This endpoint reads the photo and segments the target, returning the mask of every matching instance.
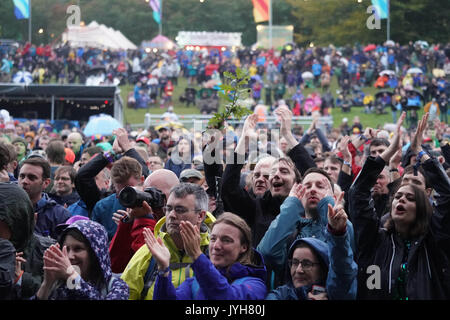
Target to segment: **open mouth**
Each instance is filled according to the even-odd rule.
[[[272,185],[274,189],[278,189],[282,187],[283,185],[284,187],[284,183],[280,182],[274,182]]]
[[[396,213],[397,215],[401,215],[405,213],[406,212],[406,208],[402,205],[400,204],[398,205],[397,205],[395,209],[396,209]]]

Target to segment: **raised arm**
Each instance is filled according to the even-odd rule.
[[[303,145],[296,140],[292,133],[291,127],[292,125],[292,112],[285,106],[280,106],[275,110],[275,114],[279,116],[281,125],[280,130],[280,135],[286,139],[288,146],[288,150],[287,154],[291,159],[294,163],[299,171],[302,175],[310,168],[316,166],[313,160]]]
[[[376,213],[374,206],[374,202],[371,196],[371,189],[375,184],[378,176],[390,159],[398,150],[400,143],[401,126],[407,113],[403,112],[398,121],[393,140],[389,147],[377,158],[369,157],[349,190],[349,214],[354,225],[358,255],[358,262],[363,256],[369,259],[374,248],[380,226],[380,221]]]
[[[352,300],[356,299],[357,287],[357,276],[358,270],[357,265],[354,260],[351,242],[351,233],[354,231],[348,227],[349,223],[347,215],[344,209],[342,201],[344,192],[340,196],[337,200],[335,206],[328,205],[328,225],[327,230],[328,238],[330,263],[327,281],[327,289],[328,297],[332,300]]]
[[[222,178],[222,197],[224,204],[225,211],[230,211],[242,217],[251,225],[253,221],[256,204],[247,191],[240,186],[241,171],[245,162],[246,146],[246,139],[252,139],[256,138],[256,133],[255,131],[257,119],[257,114],[252,114],[245,120],[242,134],[235,149],[234,158],[234,162],[226,165]]]

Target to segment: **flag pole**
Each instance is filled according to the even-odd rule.
[[[272,0],[269,0],[269,50],[272,49],[273,45],[273,38],[272,27]]]
[[[160,0],[160,15],[159,30],[159,35],[162,35],[162,22],[163,6],[163,0]]]
[[[390,0],[387,0],[387,40],[390,40]]]
[[[29,13],[28,34],[28,40],[31,45],[32,37],[32,21],[31,23],[32,17],[32,6],[31,4],[32,0],[29,0]]]

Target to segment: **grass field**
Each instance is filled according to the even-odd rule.
[[[364,108],[362,107],[352,107],[350,113],[344,113],[338,108],[332,109],[331,113],[333,117],[334,127],[339,127],[344,117],[348,118],[350,125],[355,116],[359,116],[362,124],[365,128],[368,126],[374,128],[380,125],[382,126],[386,123],[392,123],[392,116],[389,110],[387,114],[378,115],[376,114],[367,114],[363,112]],[[146,112],[156,115],[164,113],[166,109],[162,109],[158,106],[147,109],[137,109],[137,110],[126,107],[128,94],[133,91],[134,86],[130,85],[120,86],[121,94],[124,104],[124,122],[131,124],[143,124]],[[179,101],[179,97],[183,94],[184,90],[187,86],[187,82],[186,78],[180,77],[177,86],[175,86],[172,101],[175,113],[179,115],[190,114],[200,114],[199,109],[193,106],[188,107]],[[336,92],[338,86],[336,77],[333,76],[330,89],[335,99],[337,96]],[[373,87],[364,87],[362,89],[365,94],[370,94],[374,95],[378,90]],[[314,91],[320,91],[320,89],[312,89],[308,88],[303,91],[305,97]],[[264,97],[264,92],[262,92],[260,97]],[[422,109],[419,113],[420,117],[422,113]],[[221,108],[223,108],[223,103],[221,103]]]

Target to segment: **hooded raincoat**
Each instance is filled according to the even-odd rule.
[[[154,300],[256,300],[260,300],[264,299],[267,291],[265,283],[266,279],[266,269],[261,255],[255,251],[252,265],[243,265],[238,262],[234,263],[230,268],[216,268],[211,262],[205,254],[201,254],[192,264],[192,268],[195,276],[184,281],[178,288],[174,287],[171,280],[171,273],[166,277],[157,276],[154,295]]]
[[[102,277],[95,283],[88,282],[84,280],[79,275],[69,288],[66,283],[63,283],[52,292],[49,299],[56,300],[124,300],[128,299],[129,293],[129,289],[126,283],[120,279],[113,277],[108,249],[107,233],[103,226],[95,222],[88,220],[80,220],[73,223],[62,232],[61,240],[65,238],[66,233],[71,229],[78,229],[88,241],[98,260],[102,273]]]
[[[326,266],[327,272],[326,283],[318,283],[316,285],[325,286],[327,294],[329,300],[352,300],[356,299],[357,289],[357,266],[353,259],[353,252],[351,248],[348,229],[345,234],[340,236],[333,235],[327,231],[328,243],[315,238],[300,238],[294,241],[289,250],[288,257],[291,258],[297,245],[302,242],[307,243],[316,254],[322,265]],[[284,285],[269,293],[266,300],[308,300],[308,293],[312,290],[312,285],[295,288],[291,279],[288,284]]]

